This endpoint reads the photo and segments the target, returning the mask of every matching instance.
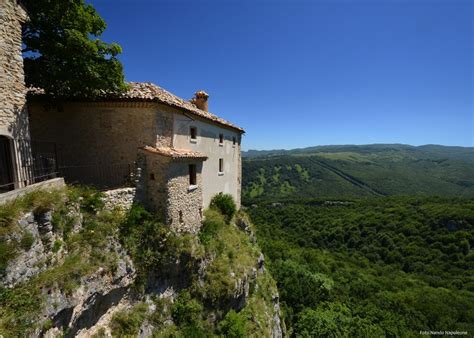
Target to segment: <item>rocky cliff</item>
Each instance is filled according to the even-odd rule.
[[[110,199],[119,196],[121,200],[132,201],[121,192],[103,195],[89,189],[68,188],[60,191],[34,193],[0,208],[0,334],[4,336],[114,336],[131,335],[143,337],[189,335],[197,336],[220,335],[281,337],[283,333],[280,317],[277,289],[273,280],[265,268],[264,258],[255,242],[251,225],[245,214],[240,213],[229,222],[216,210],[208,210],[200,234],[174,234],[151,213],[136,205],[130,208],[130,203],[121,203],[118,209]]]

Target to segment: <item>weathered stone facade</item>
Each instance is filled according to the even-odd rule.
[[[201,171],[202,173],[202,162],[197,162],[188,159],[186,160],[174,160],[169,167],[169,173],[167,186],[168,194],[168,200],[167,221],[173,228],[183,232],[197,232],[201,226],[203,201],[202,187],[203,185]],[[196,185],[190,187],[188,169],[189,164],[196,164]]]
[[[104,194],[103,201],[105,205],[104,206],[106,209],[111,210],[117,208],[123,211],[128,211],[132,206],[135,200],[136,192],[135,188],[128,187],[126,188],[122,188],[105,191]]]
[[[16,0],[0,0],[0,136],[3,146],[8,149],[9,153],[0,154],[4,158],[0,159],[4,163],[8,162],[8,167],[1,168],[3,173],[8,172],[9,179],[13,179],[15,188],[28,184],[28,178],[27,167],[30,161],[30,154],[28,120],[28,116],[26,108],[26,92],[24,78],[23,61],[21,53],[22,43],[21,25],[28,19],[26,13]],[[2,180],[7,181],[6,176]]]
[[[142,149],[139,153],[138,165],[140,169],[140,176],[137,186],[137,199],[143,203],[150,209],[160,215],[165,223],[169,225],[177,232],[197,232],[201,226],[203,205],[202,194],[202,162],[194,159],[174,159],[152,153]],[[190,187],[188,168],[190,164],[196,164],[196,184]]]
[[[148,145],[171,146],[173,117],[170,110],[152,103],[136,102],[83,102],[72,102],[53,105],[47,102],[37,101],[29,102],[31,136],[33,140],[55,144],[59,166],[63,168],[63,172],[67,181],[97,185],[101,187],[114,188],[134,169],[138,148]]]

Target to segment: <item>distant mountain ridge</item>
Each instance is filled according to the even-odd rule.
[[[287,149],[259,150],[250,150],[242,152],[242,157],[249,158],[269,156],[290,155],[323,152],[339,152],[352,151],[363,152],[386,151],[390,149],[396,151],[420,151],[435,156],[443,156],[467,159],[473,161],[474,161],[474,147],[449,146],[429,144],[418,146],[414,146],[406,144],[387,144],[345,145],[330,145],[312,146],[303,148]]]
[[[396,195],[433,195],[474,197],[474,147],[463,147],[432,145],[414,146],[402,144],[371,144],[369,145],[337,145],[319,146],[289,150],[248,151],[243,153],[243,199],[245,203],[261,200],[275,200],[291,198],[309,198],[320,197],[327,198]]]

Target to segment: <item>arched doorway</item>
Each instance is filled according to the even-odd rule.
[[[0,193],[6,192],[14,189],[14,169],[12,155],[12,140],[5,136],[0,136]]]

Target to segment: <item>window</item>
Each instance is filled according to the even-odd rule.
[[[223,158],[220,158],[219,161],[219,173],[223,173],[224,171],[224,164],[223,160],[224,162]]]
[[[189,183],[192,187],[193,186],[197,184],[196,177],[196,165],[194,164],[190,164],[189,167]]]
[[[197,138],[197,128],[195,127],[190,127],[190,136],[191,140],[196,140]]]
[[[150,175],[150,180],[155,180],[155,176],[154,173],[150,173],[149,177]]]
[[[224,141],[224,135],[223,134],[219,134],[219,144],[222,145],[223,145]]]
[[[183,213],[180,209],[179,214],[179,221],[180,223],[184,223],[183,217]]]
[[[236,139],[235,135],[232,139],[233,145],[234,147],[236,144]]]

